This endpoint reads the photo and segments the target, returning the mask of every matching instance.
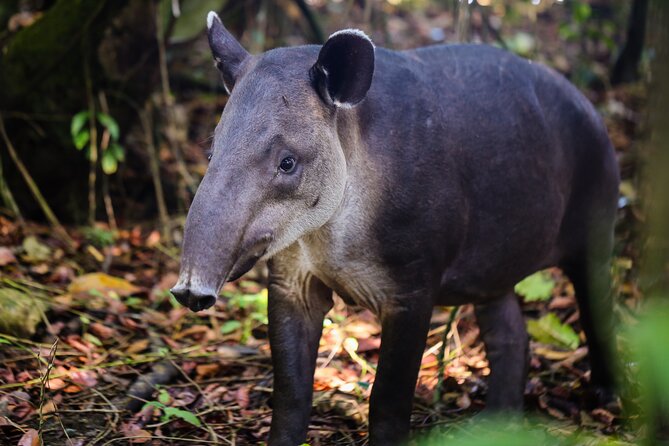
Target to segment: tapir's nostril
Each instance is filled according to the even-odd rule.
[[[204,292],[200,290],[195,290],[184,287],[175,287],[170,290],[171,292],[179,303],[187,307],[193,311],[200,311],[208,308],[214,305],[216,301],[216,294],[212,292]]]

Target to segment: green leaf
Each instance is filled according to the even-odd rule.
[[[79,134],[86,122],[90,115],[89,111],[81,111],[73,116],[71,123],[71,134],[74,139],[78,133]]]
[[[580,338],[570,325],[563,324],[557,316],[553,313],[549,313],[537,320],[529,320],[527,324],[527,328],[530,335],[537,341],[545,344],[549,344],[576,350],[580,342]]]
[[[124,148],[117,143],[112,143],[107,150],[111,152],[116,159],[116,160],[121,162],[125,160]]]
[[[541,301],[547,300],[552,296],[552,292],[555,286],[555,281],[551,278],[549,274],[543,271],[539,271],[527,277],[517,284],[514,289],[517,294],[523,297],[526,302]]]
[[[148,407],[153,407],[161,410],[165,410],[166,408],[167,407],[163,404],[157,401],[151,401],[146,403],[145,403],[142,408],[142,410],[144,410]]]
[[[50,247],[46,245],[39,241],[37,237],[30,235],[23,240],[22,247],[25,253],[24,257],[26,261],[37,263],[49,260],[51,257],[52,251]]]
[[[225,322],[221,325],[220,330],[222,334],[228,334],[233,332],[242,327],[242,323],[240,321],[236,320],[230,320]]]
[[[102,168],[105,174],[110,175],[117,171],[118,163],[114,155],[107,150],[103,154],[102,158],[101,163]]]
[[[168,404],[170,400],[170,396],[168,392],[166,390],[162,389],[159,392],[158,397],[158,401],[163,404]]]
[[[583,2],[578,2],[573,5],[572,15],[574,19],[577,23],[583,23],[591,17],[592,11],[590,4]]]
[[[101,112],[96,115],[98,120],[109,132],[111,137],[113,141],[118,141],[120,134],[119,126],[118,125],[114,118],[107,114]]]
[[[84,339],[88,340],[90,342],[95,345],[99,347],[102,347],[103,345],[100,339],[97,337],[90,333],[85,333],[84,335]]]
[[[89,130],[85,129],[73,136],[73,141],[75,146],[78,150],[82,150],[88,143],[90,139],[90,135]]]
[[[164,407],[164,413],[166,418],[169,419],[173,417],[179,418],[195,426],[201,426],[201,422],[196,415],[188,411],[176,408],[170,407]]]

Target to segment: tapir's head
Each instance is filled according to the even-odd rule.
[[[211,12],[207,18],[209,40],[216,66],[220,70],[225,87],[230,96],[214,135],[210,164],[196,194],[186,221],[180,277],[172,292],[179,302],[197,312],[214,304],[220,287],[227,281],[236,279],[249,270],[259,259],[269,257],[292,244],[304,235],[324,225],[342,203],[347,175],[346,161],[336,127],[337,110],[353,108],[364,99],[371,84],[374,68],[374,46],[364,33],[354,30],[341,31],[332,35],[322,47],[312,46],[278,49],[256,56],[250,55],[224,27],[217,15]]]

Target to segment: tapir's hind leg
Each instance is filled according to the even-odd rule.
[[[486,410],[495,412],[505,410],[521,411],[523,407],[523,398],[526,381],[528,364],[528,337],[519,302],[514,293],[510,293],[501,298],[486,304],[475,305],[475,311],[477,320],[486,349],[491,371],[488,381],[488,389],[486,401]]]
[[[591,382],[597,392],[600,403],[610,402],[615,393],[616,376],[615,333],[614,326],[613,299],[611,285],[610,263],[613,239],[612,230],[609,225],[601,225],[597,230],[591,230],[592,237],[584,244],[583,248],[575,253],[566,261],[561,266],[573,284],[580,311],[580,320],[587,339],[591,372]]]

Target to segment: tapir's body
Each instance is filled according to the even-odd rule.
[[[331,306],[332,289],[346,301],[371,309],[382,321],[381,357],[372,394],[370,421],[371,442],[376,445],[398,444],[406,437],[414,387],[433,305],[474,303],[491,364],[488,403],[491,409],[521,409],[528,339],[513,286],[524,277],[547,266],[562,266],[574,283],[590,345],[595,383],[609,391],[614,383],[606,364],[610,354],[610,310],[607,273],[618,188],[617,164],[603,124],[589,102],[561,76],[546,68],[491,47],[473,45],[435,46],[400,53],[367,46],[358,33],[334,35],[325,47],[310,46],[272,50],[260,56],[225,57],[238,48],[216,48],[216,21],[210,23],[210,39],[217,63],[231,63],[236,70],[222,74],[232,94],[218,129],[212,162],[195,199],[187,221],[182,272],[174,295],[195,310],[210,304],[222,282],[242,274],[260,258],[270,258],[269,303],[270,337],[275,373],[271,445],[296,445],[304,442],[310,411],[314,366],[323,317]],[[243,180],[228,170],[244,171],[246,165],[253,171]],[[366,71],[371,47],[373,76]],[[604,322],[595,329],[593,319]]]

